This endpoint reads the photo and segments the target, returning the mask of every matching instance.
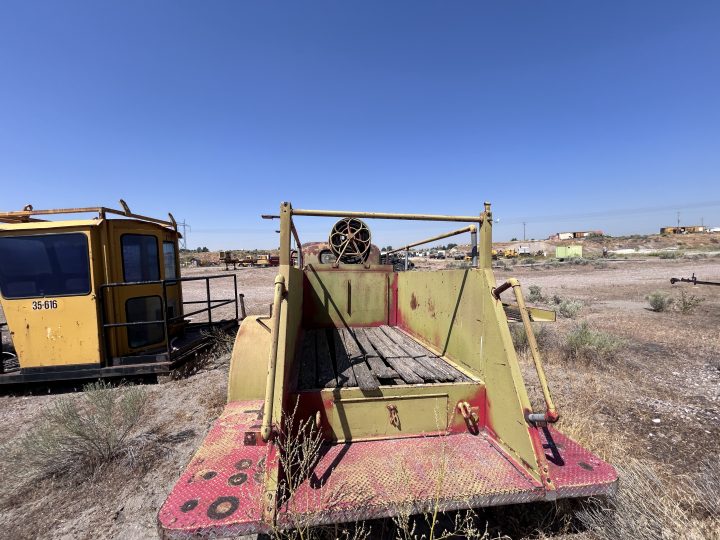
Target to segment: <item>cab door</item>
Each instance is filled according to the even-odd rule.
[[[178,315],[181,308],[180,284],[176,280],[177,264],[176,253],[172,264],[168,268],[169,252],[166,242],[172,242],[171,231],[144,223],[112,219],[109,233],[112,256],[112,282],[122,284],[111,287],[113,322],[130,324],[111,331],[114,335],[112,356],[117,357],[161,353],[167,350],[169,326],[164,322]]]

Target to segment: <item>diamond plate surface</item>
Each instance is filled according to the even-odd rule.
[[[313,473],[278,511],[278,525],[284,528],[382,518],[404,513],[417,513],[432,510],[436,505],[443,511],[455,509],[537,501],[549,498],[613,494],[618,478],[615,469],[556,430],[548,428],[557,449],[556,454],[543,431],[539,431],[555,491],[547,491],[518,465],[486,433],[367,441],[324,446]],[[262,400],[230,403],[215,424],[162,507],[158,516],[161,536],[169,539],[216,538],[270,531],[262,519],[262,497],[269,446],[245,446],[245,432],[258,431]]]
[[[198,538],[216,538],[265,531],[265,526],[262,522],[262,501],[265,465],[269,446],[245,446],[244,441],[246,432],[258,432],[263,401],[242,401],[228,404],[212,428],[161,508],[158,517],[160,533],[163,538],[175,539]]]
[[[330,523],[395,515],[399,511],[417,513],[433,508],[436,501],[441,510],[445,510],[539,500],[545,496],[542,486],[514,465],[489,438],[483,435],[460,434],[439,437],[413,438],[359,442],[326,446],[312,477],[301,485],[280,518],[293,526],[293,521],[308,524]]]
[[[555,456],[548,446],[547,438],[544,432],[540,432],[549,468],[549,474],[553,481],[558,493],[558,497],[564,498],[597,495],[610,495],[615,493],[617,485],[617,473],[615,469],[565,435],[553,428],[547,428],[558,450],[559,456]]]

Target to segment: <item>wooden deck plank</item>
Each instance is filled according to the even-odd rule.
[[[435,370],[427,369],[422,363],[418,362],[412,357],[401,347],[391,339],[379,328],[372,328],[367,330],[368,335],[373,345],[385,358],[385,359],[400,375],[404,379],[408,382],[413,382],[405,377],[411,372],[426,382],[437,382],[440,380]]]
[[[315,387],[316,377],[316,345],[315,334],[313,330],[308,330],[304,331],[301,353],[299,360],[299,376],[298,387],[302,390],[311,389]]]
[[[411,359],[392,356],[388,348],[384,347],[379,341],[372,330],[373,329],[357,328],[356,334],[363,334],[364,338],[360,340],[361,346],[367,350],[375,350],[374,341],[379,347],[384,349],[389,356],[385,356],[384,360],[389,364],[406,383],[413,384],[419,384],[424,382],[423,378],[414,372],[412,368],[408,366],[406,361]],[[378,354],[382,354],[379,350]]]
[[[444,373],[447,381],[471,381],[471,379],[426,348],[417,342],[410,336],[395,327],[382,326],[381,329],[388,337],[400,345],[403,349],[416,358],[423,357],[422,363],[429,368],[431,367],[434,371]]]
[[[337,382],[327,339],[327,335],[325,329],[317,329],[316,333],[317,381],[318,387],[333,388],[337,386]]]
[[[388,366],[379,354],[381,354],[375,347],[372,341],[374,336],[369,332],[370,328],[355,328],[355,335],[360,343],[360,345],[365,351],[365,359],[370,367],[370,369],[377,378],[382,379],[394,379],[399,376],[402,377],[393,366]]]
[[[339,328],[340,335],[353,370],[357,385],[363,391],[370,391],[377,390],[380,385],[378,379],[375,377],[366,363],[365,357],[358,344],[355,337],[351,331],[345,328]]]
[[[346,387],[353,387],[358,386],[357,380],[353,370],[352,364],[344,343],[343,337],[338,329],[333,329],[332,332],[337,370],[337,379],[339,386]]]
[[[365,353],[365,358],[373,373],[377,378],[390,379],[397,377],[398,373],[393,369],[387,366],[373,346],[368,336],[365,328],[354,328],[354,334]]]

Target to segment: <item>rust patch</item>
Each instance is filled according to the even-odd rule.
[[[414,293],[412,293],[411,296],[410,304],[411,310],[416,310],[418,303]]]

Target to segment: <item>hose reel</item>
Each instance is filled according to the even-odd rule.
[[[363,264],[368,258],[371,247],[371,234],[369,228],[362,220],[355,218],[343,218],[334,225],[329,237],[329,244],[333,253],[337,258],[337,263],[356,264]]]

